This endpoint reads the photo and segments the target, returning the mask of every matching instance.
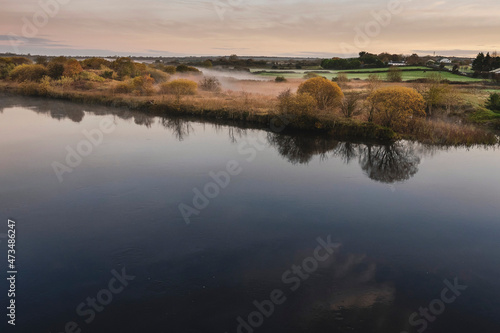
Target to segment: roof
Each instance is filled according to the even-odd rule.
[[[492,70],[491,73],[493,73],[500,74],[500,68],[494,70]]]

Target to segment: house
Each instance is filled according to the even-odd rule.
[[[408,64],[405,62],[395,62],[391,61],[387,64],[390,66],[405,66]]]
[[[495,74],[500,74],[500,68],[496,69],[489,72]]]
[[[451,64],[452,62],[450,59],[446,58],[441,58],[443,59],[439,60],[439,63],[444,64]]]

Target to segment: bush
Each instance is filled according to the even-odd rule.
[[[81,73],[83,70],[83,69],[80,64],[76,59],[69,59],[64,65],[64,76],[72,77],[77,75]]]
[[[310,79],[300,85],[298,90],[298,94],[302,94],[306,93],[314,97],[320,109],[332,108],[340,104],[341,101],[344,96],[343,92],[337,84],[326,79],[321,77]]]
[[[198,86],[196,82],[190,80],[182,79],[178,79],[173,81],[161,84],[160,89],[161,93],[172,94],[176,96],[179,102],[181,96],[188,95],[196,95]]]
[[[373,121],[378,124],[389,127],[397,131],[403,132],[407,131],[411,121],[419,117],[426,117],[424,97],[414,89],[405,87],[388,87],[376,90],[369,96],[368,101],[373,111]]]
[[[97,70],[101,68],[101,66],[103,66],[110,67],[112,63],[109,61],[103,58],[95,57],[97,58],[92,58],[86,59],[81,62],[82,67],[86,69],[92,69]]]
[[[124,94],[130,93],[132,92],[134,87],[133,86],[130,81],[126,81],[124,82],[120,82],[114,85],[113,90],[116,93],[126,93]]]
[[[402,71],[400,68],[394,67],[390,67],[387,74],[387,81],[392,82],[402,82]]]
[[[289,88],[278,96],[279,105],[278,103],[278,109],[281,114],[291,114],[300,116],[303,115],[313,115],[317,107],[317,103],[315,99],[310,95],[306,93],[300,94],[292,94]]]
[[[82,80],[97,82],[105,82],[105,79],[102,77],[92,72],[86,71],[82,71],[84,72],[80,73],[79,78]]]
[[[16,67],[10,72],[10,77],[14,80],[20,82],[28,81],[32,81],[36,82],[41,80],[45,76],[48,74],[47,69],[43,65],[39,65],[35,64],[31,65],[24,64]]]
[[[141,95],[151,95],[154,91],[154,90],[153,86],[155,81],[154,80],[150,75],[142,75],[144,76],[139,76],[134,78],[132,81],[133,91]]]
[[[203,90],[208,91],[217,92],[221,91],[221,84],[219,80],[215,77],[205,77],[200,83],[200,88]]]
[[[489,98],[486,104],[486,108],[487,108],[495,112],[500,112],[500,94],[498,93],[491,93]]]
[[[64,65],[60,63],[56,62],[50,62],[47,67],[48,74],[52,79],[56,79],[56,80],[62,77],[64,73]]]
[[[9,77],[11,71],[15,68],[15,64],[9,59],[11,58],[0,58],[0,79],[4,79],[8,77]]]
[[[275,82],[279,83],[284,82],[288,81],[287,80],[284,76],[278,76],[275,78]]]
[[[155,82],[160,83],[168,81],[170,79],[170,75],[160,70],[153,68],[148,68],[146,71],[146,73],[150,75],[155,81]]]
[[[316,73],[310,72],[306,74],[302,77],[305,79],[308,79],[320,77],[320,75]]]
[[[187,65],[182,64],[176,67],[176,71],[180,73],[186,73],[201,74],[201,70],[200,72],[197,68],[191,66],[187,66]]]

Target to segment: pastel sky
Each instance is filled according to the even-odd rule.
[[[480,51],[500,51],[500,0],[452,1],[418,0],[400,0],[399,5],[386,21],[377,22],[374,13],[389,13],[388,8],[398,0],[363,0],[359,1],[333,0],[144,0],[0,0],[0,52],[18,51],[22,53],[57,55],[220,55],[238,54],[244,55],[293,56],[331,56],[357,52],[364,50],[377,53],[383,51],[408,54],[416,52],[422,55],[436,53],[442,55],[473,55]]]

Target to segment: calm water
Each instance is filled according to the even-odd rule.
[[[17,327],[8,327],[9,332],[66,332],[79,332],[237,332],[500,332],[500,151],[492,149],[434,149],[404,142],[390,146],[365,143],[341,142],[319,137],[307,137],[164,118],[154,118],[130,111],[1,96],[0,101],[0,195],[2,270],[5,277],[7,218],[17,221]],[[216,187],[210,173],[220,174],[229,164],[234,175],[219,180],[225,188]],[[67,165],[68,149],[82,149],[87,154]],[[96,134],[97,145],[86,145],[84,131],[101,131],[102,139]],[[330,252],[318,247],[318,237],[326,241],[329,236],[335,246]],[[193,205],[196,189],[203,191],[207,183],[210,198],[200,199]],[[113,276],[124,271],[131,278],[122,284]],[[71,170],[57,177],[53,163]],[[178,208],[190,206],[192,215],[185,219]],[[445,280],[468,289],[451,291]],[[2,304],[7,304],[5,279],[1,290]],[[106,134],[100,130],[103,119],[109,119]],[[261,315],[254,301],[264,305]],[[87,301],[97,297],[94,309]],[[413,314],[430,307],[428,314]],[[2,313],[2,327],[6,326],[6,315]],[[279,304],[269,306],[271,297]]]

